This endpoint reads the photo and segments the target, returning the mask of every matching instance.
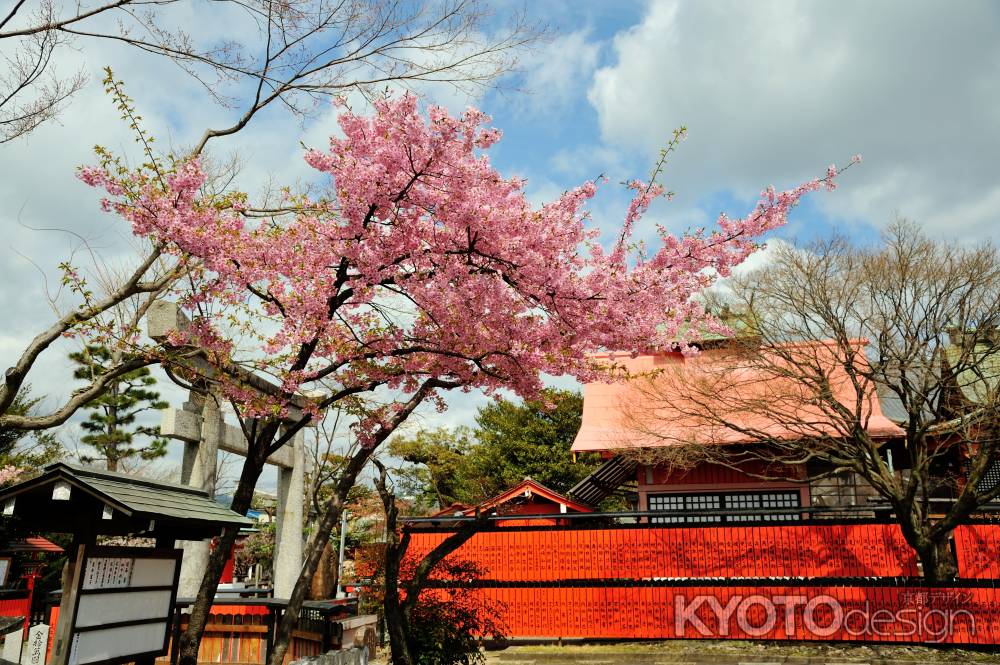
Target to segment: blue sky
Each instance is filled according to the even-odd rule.
[[[957,223],[949,218],[947,191],[928,192],[927,185],[947,187],[946,167],[934,168],[935,152],[977,153],[975,126],[990,126],[989,141],[997,140],[989,109],[974,109],[977,88],[996,94],[986,63],[996,58],[996,48],[970,49],[962,41],[986,26],[1000,27],[995,7],[968,2],[965,12],[952,12],[935,3],[886,3],[870,12],[860,3],[843,3],[839,12],[800,3],[678,3],[666,2],[534,3],[530,14],[552,27],[552,41],[524,59],[524,72],[505,80],[505,85],[525,92],[490,92],[477,101],[504,131],[504,139],[490,154],[501,171],[526,175],[531,191],[539,200],[602,173],[610,178],[595,206],[595,219],[606,230],[614,227],[628,201],[618,182],[645,174],[675,126],[689,126],[689,139],[672,158],[663,181],[679,194],[675,202],[656,204],[645,228],[660,221],[676,232],[711,223],[720,211],[735,215],[746,213],[764,186],[790,187],[822,173],[829,162],[844,163],[853,153],[865,154],[865,164],[845,174],[839,191],[808,198],[774,237],[801,242],[839,231],[861,241],[875,241],[880,228],[897,215],[910,217],[936,235],[977,242],[994,233],[992,212],[977,211],[973,219]],[[974,118],[956,147],[940,136],[940,123],[959,123]],[[937,21],[953,25],[955,33],[935,42],[924,35]],[[994,199],[997,189],[981,177],[983,189],[971,196]],[[944,61],[972,65],[969,73],[930,64]],[[620,109],[633,113],[634,123],[615,115]],[[963,162],[957,171],[977,169],[976,163]],[[956,86],[964,93],[942,103]],[[914,145],[926,145],[926,154],[913,153]]]
[[[690,136],[672,158],[662,182],[678,194],[674,202],[657,202],[643,224],[646,235],[660,222],[675,232],[712,223],[717,214],[745,215],[764,186],[791,187],[860,152],[865,162],[843,175],[838,191],[812,194],[774,237],[791,243],[837,232],[868,242],[897,214],[912,219],[934,237],[966,243],[1000,238],[1000,172],[994,158],[1000,151],[1000,4],[986,0],[952,3],[923,0],[821,3],[770,0],[713,2],[549,0],[493,3],[498,25],[522,7],[531,22],[549,27],[549,39],[522,56],[520,71],[503,80],[501,88],[468,100],[444,89],[428,89],[430,96],[457,110],[470,101],[492,115],[505,137],[489,154],[502,173],[527,177],[529,194],[536,204],[601,173],[610,178],[592,207],[594,221],[608,234],[618,225],[629,199],[618,182],[645,175],[674,128],[686,124]],[[128,256],[128,233],[97,208],[97,196],[73,177],[74,166],[90,161],[95,142],[135,156],[128,134],[100,89],[100,67],[110,64],[125,83],[162,147],[191,145],[206,127],[229,124],[235,111],[212,105],[202,90],[175,67],[107,44],[68,53],[63,67],[82,66],[92,79],[61,119],[21,141],[0,146],[0,225],[0,309],[7,317],[0,329],[0,367],[52,318],[42,276],[54,283],[57,262],[82,249],[77,235],[33,229],[59,227],[80,235],[115,264]],[[238,149],[246,164],[240,183],[251,192],[272,177],[283,182],[309,176],[298,141],[320,146],[334,126],[329,111],[302,125],[275,110],[262,116],[224,149]],[[33,380],[39,392],[58,396],[68,390],[61,349],[47,357]],[[469,395],[452,398],[447,414],[424,414],[421,425],[469,423],[482,399]],[[171,9],[198,39],[217,38],[201,4],[195,2]],[[184,399],[178,390],[164,389],[176,404]]]

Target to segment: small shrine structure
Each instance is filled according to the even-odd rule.
[[[49,665],[114,665],[127,662],[151,665],[155,658],[168,653],[180,572],[181,550],[173,547],[174,540],[207,540],[221,534],[224,529],[245,527],[251,521],[214,501],[205,490],[62,463],[47,466],[40,476],[0,490],[0,510],[11,531],[29,533],[66,533],[74,536],[63,573],[62,595]],[[152,540],[152,547],[111,547],[97,544],[100,536],[124,536]]]

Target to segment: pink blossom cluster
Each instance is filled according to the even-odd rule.
[[[633,180],[627,183],[628,188],[637,191],[631,202],[625,215],[619,240],[611,256],[611,262],[617,266],[623,266],[626,259],[627,249],[627,242],[631,238],[635,224],[648,209],[653,200],[663,195],[664,191],[663,187],[655,182],[646,183],[638,180]]]
[[[6,465],[0,468],[0,486],[5,486],[14,482],[23,473],[23,469],[12,465]]]
[[[413,95],[378,102],[371,117],[344,110],[338,120],[344,136],[330,138],[328,150],[308,150],[304,159],[329,177],[329,198],[304,201],[296,214],[257,225],[246,222],[239,206],[221,205],[202,194],[205,174],[195,158],[162,178],[125,178],[101,169],[82,169],[81,179],[108,192],[106,207],[130,221],[134,234],[164,243],[171,251],[198,262],[182,298],[190,308],[208,307],[216,317],[199,320],[187,340],[208,345],[220,362],[258,331],[256,369],[277,377],[289,394],[322,382],[353,395],[379,386],[411,393],[429,377],[489,393],[505,388],[527,396],[538,394],[544,374],[568,374],[587,381],[599,374],[588,353],[611,348],[633,353],[672,341],[682,324],[713,324],[692,296],[746,258],[762,234],[783,224],[789,211],[805,193],[833,183],[838,171],[785,192],[767,189],[750,215],[736,220],[720,215],[716,229],[677,236],[660,229],[658,247],[650,254],[629,249],[632,232],[662,187],[635,181],[628,184],[636,192],[610,254],[599,245],[597,229],[587,228],[587,203],[597,193],[596,183],[588,182],[537,208],[528,203],[522,179],[503,177],[490,163],[485,151],[501,137],[474,108],[457,118],[434,106],[423,116]],[[226,390],[250,412],[281,410],[281,404],[264,404],[249,390],[233,383]],[[267,321],[275,327],[243,327],[233,341],[227,318]],[[376,429],[392,416],[391,408],[369,417],[369,429]]]

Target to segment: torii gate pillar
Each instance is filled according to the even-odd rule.
[[[207,398],[192,391],[183,409],[193,415],[201,415],[197,441],[184,440],[185,449],[182,463],[181,482],[206,491],[211,499],[215,496],[217,473],[217,460],[219,444],[225,425],[216,398]],[[181,597],[196,597],[204,572],[208,566],[210,547],[209,541],[196,541],[178,541],[177,546],[183,548],[183,553],[178,592]]]
[[[183,409],[164,409],[161,423],[161,436],[185,441],[185,453],[182,468],[182,482],[208,490],[214,496],[216,471],[216,459],[219,449],[246,457],[248,445],[241,428],[225,423],[214,399],[205,399],[193,393]],[[278,467],[277,521],[273,575],[275,598],[286,598],[290,595],[302,567],[303,555],[303,516],[305,457],[305,434],[301,429],[290,442],[268,458],[268,463]],[[183,542],[184,554],[178,594],[184,597],[194,597],[197,593],[208,561],[209,549],[207,543]],[[200,400],[205,404],[199,412],[197,404]]]
[[[165,409],[162,416],[161,435],[186,442],[182,469],[182,482],[208,491],[214,497],[217,469],[217,453],[222,450],[244,456],[248,454],[248,444],[241,429],[225,423],[216,399],[206,398],[193,390],[183,409]],[[303,513],[305,460],[304,432],[299,430],[291,445],[287,444],[269,457],[267,462],[279,468],[276,536],[273,577],[275,597],[287,598],[291,593],[303,564]],[[185,541],[180,544],[184,550],[178,595],[196,597],[209,557],[209,545],[203,542]],[[174,303],[156,300],[147,312],[147,334],[154,340],[165,344],[172,332],[186,329],[190,322]],[[273,394],[281,389],[250,372],[242,376],[251,386],[264,393]],[[215,369],[196,358],[188,361],[196,371],[201,370],[210,374]],[[301,417],[305,398],[291,405],[292,414],[291,421]]]
[[[292,449],[293,461],[291,468],[279,467],[277,489],[277,515],[273,564],[274,598],[289,598],[299,575],[303,561],[303,507],[305,490],[304,477],[305,458],[304,451],[304,433],[301,429],[294,437]]]

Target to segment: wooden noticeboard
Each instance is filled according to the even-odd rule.
[[[72,609],[65,622],[61,613],[57,639],[68,642],[55,648],[58,656],[52,663],[71,665],[109,665],[153,658],[167,654],[171,623],[180,570],[181,550],[175,549],[81,546],[71,590],[73,598],[66,598]]]

